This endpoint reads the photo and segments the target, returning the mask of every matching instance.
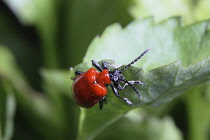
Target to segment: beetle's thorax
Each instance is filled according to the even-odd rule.
[[[125,78],[122,74],[121,75],[118,69],[116,69],[112,71],[109,71],[109,76],[112,82],[116,82],[122,80],[126,79]]]
[[[100,85],[106,87],[104,86],[111,83],[111,81],[109,77],[109,73],[107,69],[105,69],[101,72],[97,72],[96,76],[95,74],[96,81],[94,81]]]

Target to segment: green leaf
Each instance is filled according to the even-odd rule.
[[[84,59],[85,63],[75,67],[75,71],[78,70],[82,71],[91,65],[91,60],[102,61],[100,60],[109,59],[114,60],[116,65],[123,64],[127,64],[133,60],[149,47],[152,50],[144,56],[140,61],[134,64],[135,67],[131,67],[123,72],[127,80],[140,80],[145,84],[141,86],[137,85],[135,86],[141,93],[143,98],[139,99],[134,91],[130,88],[120,91],[120,95],[126,97],[132,101],[135,107],[152,106],[158,106],[169,102],[189,90],[205,82],[209,81],[210,69],[210,59],[208,51],[210,48],[209,40],[210,34],[207,29],[208,25],[208,21],[199,22],[189,26],[183,27],[180,24],[179,18],[173,18],[162,22],[158,24],[154,24],[152,19],[138,20],[131,23],[123,30],[118,24],[113,24],[106,29],[101,37],[96,37],[91,44]],[[93,138],[106,127],[111,124],[123,115],[123,114],[132,109],[125,102],[114,97],[114,96],[110,89],[107,95],[108,104],[104,106],[104,108],[101,112],[96,106],[90,109],[81,109],[82,113],[80,117],[80,121],[79,138],[77,139]],[[138,68],[143,66],[143,70]]]
[[[1,87],[0,98],[0,139],[7,140],[8,140],[12,139],[14,126],[13,123],[16,106],[16,101],[12,90],[11,87],[10,87],[3,82],[0,83],[1,84],[0,89]]]
[[[63,137],[70,137],[75,140],[77,132],[78,124],[79,109],[76,104],[73,100],[71,93],[70,95],[71,90],[71,86],[70,86],[73,82],[70,78],[69,73],[68,71],[60,70],[50,70],[42,69],[41,72],[44,82],[43,87],[44,85],[45,93],[49,95],[48,96],[51,102],[52,102],[54,114],[53,114],[59,122],[61,128],[55,128],[60,131],[61,131],[63,135],[66,135]]]
[[[19,81],[16,81],[18,85],[19,84],[23,84],[24,79],[21,73],[17,67],[15,63],[15,59],[11,53],[8,49],[0,45],[0,74],[1,78],[10,79],[15,79]]]
[[[46,93],[50,93],[55,92],[53,93],[58,94],[62,93],[68,97],[72,99],[72,97],[69,93],[70,89],[71,91],[71,86],[70,88],[69,84],[71,85],[73,82],[69,76],[69,71],[54,70],[50,70],[42,69],[41,72],[42,77],[44,78]],[[56,99],[56,94],[55,97]]]
[[[187,97],[185,98],[187,107],[188,108],[187,112],[189,133],[189,139],[194,140],[202,139],[203,140],[208,140],[209,138],[209,134],[210,116],[210,112],[209,108],[210,104],[210,85],[209,82],[206,86],[202,86],[198,87],[193,90],[188,91],[186,94]]]
[[[149,0],[146,1],[142,0],[135,0],[135,4],[130,8],[131,15],[135,18],[142,17],[140,18],[145,17],[154,16],[157,21],[160,21],[169,17],[176,16],[180,16],[183,18],[183,22],[187,24],[192,23],[196,21],[205,20],[210,18],[209,14],[210,10],[210,1],[208,0],[201,0],[203,1],[195,0],[172,0],[168,1],[164,0],[155,0],[157,1]]]
[[[13,56],[9,50],[4,47],[0,46],[0,78],[3,80],[14,89],[15,96],[18,104],[19,109],[25,118],[26,120],[34,130],[38,131],[43,137],[48,137],[51,139],[62,139],[64,134],[64,132],[65,134],[67,129],[65,129],[67,125],[63,118],[62,114],[60,114],[59,110],[55,109],[54,104],[51,103],[43,94],[38,92],[33,89],[27,84],[26,80],[22,75],[17,65]],[[44,125],[41,128],[40,125]],[[34,122],[38,122],[39,123],[34,123]]]
[[[170,140],[168,139],[175,140],[182,140],[182,135],[180,131],[176,126],[172,118],[168,117],[158,118],[153,116],[149,116],[146,112],[141,109],[136,109],[131,111],[121,118],[116,122],[103,131],[103,133],[97,136],[96,139],[106,140],[109,139],[117,139],[126,140],[131,139],[131,140],[135,139],[152,140]]]
[[[7,7],[3,4],[0,4],[0,15],[1,19],[0,26],[0,45],[3,45],[9,49],[13,54],[16,61],[26,77],[27,77],[31,85],[36,88],[40,85],[36,82],[40,79],[37,70],[40,66],[42,62],[40,62],[41,58],[40,56],[39,45],[38,37],[35,35],[34,31],[29,28],[26,27],[21,25],[17,20],[11,13]],[[4,58],[1,62],[6,60]],[[30,58],[31,59],[26,59],[26,58]],[[4,53],[3,56],[5,56]]]

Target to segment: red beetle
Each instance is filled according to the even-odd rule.
[[[130,63],[124,67],[120,70],[118,69],[113,65],[107,62],[102,62],[102,66],[96,62],[97,61],[92,60],[92,65],[96,68],[91,68],[87,71],[85,72],[77,71],[75,72],[76,78],[74,78],[74,82],[72,86],[73,94],[73,96],[75,100],[78,105],[85,108],[89,108],[93,106],[98,102],[99,102],[99,106],[101,110],[103,108],[103,104],[107,102],[106,101],[105,95],[107,94],[107,87],[109,84],[114,94],[120,99],[124,100],[128,105],[133,106],[131,101],[130,101],[126,98],[120,96],[118,90],[124,90],[126,86],[131,86],[140,98],[142,98],[142,97],[137,89],[134,85],[134,84],[138,84],[140,85],[144,84],[140,81],[129,81],[125,80],[125,78],[122,74],[122,72],[140,59],[143,55],[147,53],[150,49],[145,50],[143,53]],[[108,66],[115,68],[112,72]],[[123,87],[119,84],[121,83],[125,83]],[[95,70],[98,69],[99,71]]]

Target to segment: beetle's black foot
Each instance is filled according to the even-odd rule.
[[[107,103],[107,101],[105,95],[99,102],[99,107],[101,111],[103,107],[104,102],[106,105]]]
[[[133,107],[133,105],[131,101],[126,98],[122,97],[122,101],[123,99],[129,106]]]
[[[84,72],[78,71],[75,72],[76,77],[82,74]]]

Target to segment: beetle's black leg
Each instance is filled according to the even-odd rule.
[[[128,81],[129,83],[133,85],[133,84],[137,84],[142,85],[144,84],[140,81]],[[128,85],[128,83],[125,83],[123,87],[124,90]]]
[[[127,98],[123,97],[120,96],[118,91],[112,84],[108,84],[111,86],[112,90],[116,96],[120,99],[124,100],[128,105],[132,107],[133,106],[131,100],[130,102]]]
[[[82,74],[84,72],[78,71],[76,71],[75,74],[76,77]],[[75,77],[71,77],[72,80],[75,80]]]
[[[126,83],[133,88],[133,89],[137,94],[139,97],[140,98],[142,98],[141,94],[139,92],[135,86],[128,81],[124,80],[121,79],[121,81],[125,82]]]
[[[84,72],[78,71],[75,72],[76,77],[82,74]]]
[[[107,65],[108,62],[104,62],[106,61],[102,62],[102,66],[104,69],[108,69],[108,71],[110,71],[109,67]]]
[[[99,102],[99,106],[100,110],[102,110],[104,102],[102,98]]]
[[[106,105],[107,101],[105,95],[99,102],[99,107],[101,111],[103,107],[104,102]]]
[[[114,82],[114,86],[118,89],[121,90],[125,89],[117,82]]]
[[[100,71],[102,71],[103,70],[99,63],[93,60],[92,61],[92,65],[98,69]]]

